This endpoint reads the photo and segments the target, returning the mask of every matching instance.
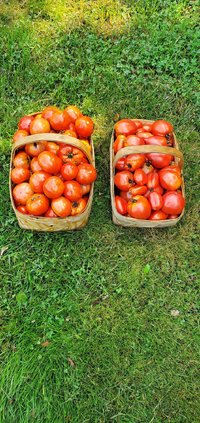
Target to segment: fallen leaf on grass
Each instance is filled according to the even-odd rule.
[[[42,343],[41,344],[42,347],[45,347],[49,346],[50,342],[48,341],[49,340],[45,341]]]
[[[171,312],[171,316],[175,317],[179,316],[180,313],[179,310],[175,309],[172,309]]]
[[[4,253],[4,252],[8,250],[8,246],[5,246],[1,248],[0,253],[0,258]]]
[[[71,367],[75,367],[76,365],[74,361],[72,359],[68,357],[67,362],[68,360],[68,362]]]

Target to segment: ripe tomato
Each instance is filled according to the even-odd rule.
[[[149,220],[166,220],[168,216],[166,215],[168,214],[166,214],[160,210],[161,211],[156,211],[152,212],[152,214],[150,216]]]
[[[162,195],[154,191],[155,192],[150,192],[148,199],[153,210],[157,211],[161,209],[163,206],[163,200]]]
[[[134,181],[135,181],[137,185],[142,185],[140,186],[147,184],[148,178],[146,173],[140,168],[141,169],[136,169],[134,173]]]
[[[75,129],[78,134],[79,137],[82,138],[86,138],[90,137],[93,132],[94,126],[93,122],[91,118],[87,116],[81,116],[77,118],[75,122]]]
[[[20,167],[27,168],[28,170],[29,166],[29,158],[27,154],[23,151],[18,153],[17,153],[15,157],[14,158],[13,163],[14,167]]]
[[[128,191],[134,184],[133,175],[130,171],[124,170],[126,171],[122,171],[116,174],[114,178],[114,182],[118,189],[119,189],[122,191]]]
[[[120,197],[122,197],[125,201],[126,199],[126,202],[130,201],[132,197],[131,191],[130,190],[128,191],[120,191]]]
[[[38,160],[39,164],[42,168],[42,169],[48,173],[52,174],[56,174],[60,171],[62,164],[62,160],[55,154],[50,151],[45,151],[41,153],[40,153],[38,157]]]
[[[43,187],[45,180],[51,176],[50,174],[42,170],[41,171],[37,171],[32,174],[29,181],[31,187],[35,194],[36,193],[43,193]]]
[[[37,157],[40,153],[46,149],[46,141],[42,142],[36,142],[28,144],[25,145],[25,151],[29,156],[33,157]]]
[[[131,146],[143,145],[145,144],[143,139],[135,135],[128,135],[124,143],[124,147]]]
[[[173,191],[169,191],[163,195],[163,204],[162,211],[167,214],[174,215],[179,215],[182,211],[184,208],[185,204],[185,200],[180,192]]]
[[[120,213],[121,215],[125,215],[127,212],[127,201],[123,198],[119,196],[115,196],[115,202],[116,208],[119,214]]]
[[[147,219],[150,217],[151,213],[151,206],[149,202],[144,196],[140,195],[136,195],[128,202],[127,209],[128,215],[134,218],[139,219]]]
[[[152,124],[144,124],[143,127],[144,131],[148,132],[152,132],[151,131]]]
[[[86,198],[82,198],[78,200],[73,202],[72,204],[72,208],[71,215],[74,216],[82,213],[85,208],[87,204],[87,200],[89,199]]]
[[[59,109],[55,106],[49,106],[47,107],[43,110],[42,115],[43,118],[48,120],[49,122],[51,117],[52,117],[53,113],[59,111]]]
[[[82,196],[82,189],[80,184],[76,181],[72,180],[73,181],[68,181],[64,182],[64,195],[67,199],[71,201],[71,202],[79,200]]]
[[[42,118],[36,118],[31,122],[30,127],[30,133],[33,134],[45,133],[49,133],[51,128],[50,129],[50,125],[48,121],[48,120],[41,117]]]
[[[147,177],[147,185],[148,189],[151,189],[156,187],[159,186],[159,177],[157,171],[152,171],[154,172],[149,173]]]
[[[90,192],[91,186],[90,184],[85,184],[87,185],[82,184],[81,186],[82,192],[82,196],[83,196],[88,193]]]
[[[71,122],[70,123],[68,127],[69,130],[75,131],[75,124]]]
[[[142,169],[147,175],[153,171],[154,169],[150,161],[146,161],[143,167],[142,168]]]
[[[64,135],[72,136],[70,137],[78,138],[78,136],[76,132],[77,131],[71,130],[68,129],[68,131],[67,129],[64,133]]]
[[[36,216],[40,216],[47,212],[47,211],[49,207],[49,201],[45,195],[44,194],[40,194],[36,193],[38,194],[34,194],[30,197],[29,198],[26,203],[26,207],[29,214]]]
[[[28,212],[26,206],[18,206],[17,209],[20,213],[24,214],[28,214]]]
[[[125,170],[125,157],[122,157],[122,158],[118,160],[115,166],[116,169],[120,171]]]
[[[69,128],[68,127],[70,122],[70,118],[69,117],[65,111],[58,110],[54,112],[50,118],[50,123],[52,128],[57,131],[64,131]]]
[[[145,162],[145,155],[143,154],[131,154],[127,156],[126,155],[125,164],[125,169],[127,169],[132,172],[139,168],[143,166]]]
[[[97,172],[93,165],[88,163],[84,163],[86,164],[80,164],[78,167],[78,172],[76,178],[76,179],[80,184],[84,184],[85,185],[93,183],[96,180],[97,176]]]
[[[167,121],[163,120],[156,120],[152,125],[152,126],[151,130],[154,135],[159,135],[164,136],[173,132],[173,128],[172,124]]]
[[[55,154],[57,154],[59,150],[60,146],[59,148],[59,145],[54,142],[47,142],[46,146],[45,150],[46,148],[46,151],[50,151],[54,153]]]
[[[56,215],[56,216],[61,217],[66,217],[70,215],[71,214],[72,206],[71,202],[66,198],[62,196],[58,198],[52,200],[51,205],[52,209]]]
[[[65,111],[69,117],[71,122],[74,123],[78,117],[82,116],[82,114],[80,110],[75,106],[71,105],[69,105],[65,110]]]
[[[138,120],[134,120],[135,126],[136,124],[137,129],[144,127],[143,126],[142,122]]]
[[[154,167],[158,168],[162,168],[168,166],[173,159],[173,156],[166,154],[155,153],[151,153],[146,155],[147,159],[151,162]]]
[[[12,168],[11,175],[11,179],[13,183],[18,184],[24,182],[28,180],[30,176],[30,170],[26,168],[21,167],[17,167],[13,169]]]
[[[30,167],[32,172],[34,173],[34,172],[42,170],[41,166],[39,164],[38,159],[39,158],[35,157],[31,160]]]
[[[124,147],[124,142],[126,141],[126,137],[123,135],[118,135],[113,145],[114,149],[114,153],[116,154],[120,149]]]
[[[29,135],[30,131],[30,126],[33,120],[34,120],[34,116],[30,116],[26,115],[22,117],[19,122],[18,125],[19,130],[23,130],[28,132]]]
[[[57,217],[57,216],[54,212],[50,206],[47,211],[44,215],[46,217]]]
[[[129,119],[122,119],[116,123],[114,127],[115,131],[116,137],[119,135],[124,135],[126,136],[130,135],[135,134],[137,130],[137,126],[136,126],[135,122]]]
[[[43,185],[43,191],[45,195],[49,198],[54,199],[60,197],[63,193],[65,189],[65,187],[64,183],[59,177],[55,176],[50,176],[50,177],[46,179]]]
[[[172,168],[173,169],[170,169],[170,165],[169,167],[161,169],[158,174],[159,176],[160,183],[163,188],[169,191],[175,191],[181,186],[182,180],[179,170],[177,171]]]
[[[164,191],[162,187],[159,185],[160,186],[156,186],[155,188],[148,189],[144,195],[147,199],[148,198],[150,194],[150,193],[155,192],[161,195],[162,195]]]
[[[13,137],[13,142],[15,142],[22,139],[23,138],[28,136],[29,134],[27,131],[23,130],[19,130],[17,131],[16,131]]]
[[[145,143],[148,145],[154,145],[167,146],[167,141],[165,137],[161,136],[152,136],[150,137],[145,139]]]
[[[71,180],[76,178],[78,171],[78,167],[72,163],[65,163],[61,168],[61,173],[65,181],[66,180]]]
[[[177,173],[180,177],[181,175],[181,170],[179,166],[175,164],[171,164],[173,165],[167,166],[163,169],[165,170],[169,170],[169,171]]]
[[[129,191],[132,197],[138,195],[143,195],[147,192],[147,188],[146,185],[140,186],[141,185],[136,185],[132,187],[131,187]]]
[[[170,215],[169,214],[168,219],[177,219],[178,217],[178,215]]]
[[[79,165],[85,156],[83,152],[79,149],[75,147],[65,144],[63,145],[61,145],[59,150],[58,155],[62,160],[65,163],[71,163],[75,165]]]
[[[25,182],[24,182],[15,186],[13,190],[13,197],[15,201],[16,205],[26,205],[26,203],[29,197],[30,197],[33,195],[33,191],[29,183]]]
[[[145,131],[141,132],[138,131],[137,134],[138,137],[144,139],[146,142],[146,138],[147,139],[153,136],[153,134],[149,132]]]

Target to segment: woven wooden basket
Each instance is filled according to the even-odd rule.
[[[150,220],[136,219],[129,217],[124,216],[118,213],[116,208],[115,201],[115,192],[114,183],[115,165],[119,159],[130,154],[136,154],[141,153],[145,154],[152,153],[156,153],[169,154],[175,156],[175,163],[179,165],[182,171],[183,167],[183,156],[178,147],[178,143],[175,135],[173,132],[174,142],[174,147],[167,147],[152,145],[143,145],[126,147],[119,150],[115,156],[114,153],[113,144],[114,142],[114,130],[111,137],[110,152],[110,190],[111,194],[112,214],[113,222],[117,225],[127,227],[131,227],[162,228],[176,225],[177,223],[182,217],[184,213],[184,209],[180,216],[176,219],[163,220],[155,221]],[[154,122],[150,120],[136,119],[141,121],[144,124],[150,124]],[[185,199],[185,190],[184,181],[182,177],[183,182],[181,187],[183,196]]]
[[[92,138],[91,143],[92,150],[90,151],[89,147],[77,139],[67,135],[52,133],[46,133],[44,134],[40,134],[32,135],[25,137],[18,141],[14,143],[11,154],[10,167],[9,187],[12,206],[18,220],[19,226],[24,229],[40,231],[52,232],[57,231],[69,231],[83,228],[87,223],[90,215],[92,204],[94,187],[94,183],[92,184],[89,197],[86,208],[80,215],[63,218],[35,217],[23,214],[16,209],[13,198],[12,193],[11,171],[13,167],[13,159],[15,155],[16,150],[23,145],[35,142],[44,141],[44,140],[49,141],[59,142],[69,144],[73,146],[78,148],[83,151],[92,165],[95,166],[94,150]]]

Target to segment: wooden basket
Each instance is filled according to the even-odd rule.
[[[91,144],[92,150],[90,151],[89,147],[77,139],[67,135],[52,133],[45,133],[43,134],[38,134],[32,135],[25,137],[18,141],[14,143],[11,154],[10,167],[9,187],[12,206],[18,220],[19,226],[24,229],[40,231],[54,232],[57,231],[69,231],[83,228],[87,223],[90,215],[92,204],[94,187],[94,183],[92,184],[89,197],[86,208],[80,215],[63,218],[37,217],[23,214],[16,209],[12,194],[12,190],[11,171],[13,167],[13,159],[15,155],[16,150],[20,147],[34,142],[44,141],[49,141],[65,143],[73,146],[78,148],[85,153],[90,163],[95,167],[94,151],[93,142],[91,138]]]
[[[173,132],[174,143],[174,147],[168,147],[152,145],[144,145],[125,147],[119,150],[115,156],[114,153],[113,145],[114,141],[114,130],[111,137],[110,152],[110,190],[111,194],[112,214],[113,222],[117,225],[128,227],[137,227],[156,228],[160,228],[172,226],[176,225],[178,221],[182,218],[184,213],[184,209],[179,217],[175,219],[153,221],[153,220],[134,219],[134,218],[124,216],[119,213],[116,208],[115,201],[115,192],[114,183],[115,165],[119,159],[130,154],[136,154],[141,153],[145,154],[152,153],[156,153],[169,154],[175,156],[175,163],[179,165],[182,171],[183,165],[183,157],[182,153],[178,150],[178,145],[175,134]],[[182,177],[182,183],[181,187],[183,196],[185,199],[185,190],[184,181]],[[150,124],[155,121],[138,119],[144,124]]]

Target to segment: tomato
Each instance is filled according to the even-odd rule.
[[[34,194],[30,197],[29,198],[26,203],[26,207],[29,214],[36,216],[40,216],[47,212],[47,211],[49,207],[49,201],[45,195],[37,193],[38,194]]]
[[[58,152],[60,147],[59,146],[59,145],[54,142],[47,142],[46,147],[46,151],[50,151],[54,153],[55,154],[59,153]]]
[[[118,135],[113,145],[114,149],[114,153],[116,154],[120,149],[124,147],[124,142],[126,141],[126,137],[123,135]]]
[[[144,196],[140,195],[136,195],[128,202],[127,209],[128,215],[134,218],[139,219],[147,219],[150,217],[151,213],[151,206],[149,202]]]
[[[136,135],[138,136],[139,133],[144,132],[144,130],[143,126],[141,127],[138,128],[140,129],[137,129]],[[145,132],[146,132],[146,131],[145,130]]]
[[[173,191],[169,191],[163,195],[163,204],[162,211],[167,214],[174,215],[179,215],[182,211],[184,208],[185,204],[185,200],[180,192]]]
[[[128,191],[120,191],[120,197],[122,197],[125,201],[126,199],[126,202],[130,201],[132,197],[131,191],[130,190]]]
[[[131,146],[143,145],[145,144],[143,139],[135,135],[128,135],[124,143],[124,147]]]
[[[23,130],[28,132],[29,135],[30,131],[30,126],[33,120],[34,120],[34,116],[30,116],[26,115],[22,117],[19,122],[18,125],[19,130]]]
[[[134,121],[133,121],[129,119],[122,119],[116,123],[114,127],[115,131],[116,137],[119,135],[124,135],[126,136],[131,135],[136,133],[137,127]]]
[[[25,182],[24,182],[15,186],[13,190],[13,197],[15,201],[16,205],[26,205],[26,203],[29,197],[30,197],[33,195],[33,191],[29,183]]]
[[[128,191],[134,184],[133,175],[130,171],[124,170],[126,171],[122,171],[116,174],[115,173],[114,182],[118,189],[119,189],[122,191]]]
[[[173,160],[173,156],[166,154],[155,153],[151,153],[146,155],[147,159],[150,160],[150,161],[154,167],[158,168],[162,168],[169,165],[172,160]]]
[[[167,121],[163,120],[156,120],[152,125],[152,126],[151,130],[154,135],[159,135],[164,136],[173,132],[173,128],[172,124]]]
[[[131,187],[129,191],[132,197],[138,195],[143,195],[147,192],[147,188],[144,184],[143,186],[138,185],[134,185],[136,186]]]
[[[74,123],[78,117],[82,116],[82,114],[80,110],[75,106],[71,105],[69,105],[65,110],[65,111],[67,114],[71,122]]]
[[[51,176],[50,174],[42,170],[41,171],[37,171],[32,174],[29,181],[31,187],[35,194],[36,193],[43,193],[43,187],[45,180]]]
[[[23,205],[19,206],[18,205],[17,209],[20,213],[24,214],[28,214],[28,212],[26,206],[21,206]]]
[[[11,175],[11,179],[13,183],[18,184],[24,182],[28,180],[30,176],[30,170],[26,168],[21,167],[17,167],[13,169],[12,168]]]
[[[123,198],[119,196],[116,196],[115,198],[115,202],[116,208],[119,214],[120,213],[121,215],[125,215],[127,212],[127,201]]]
[[[148,180],[147,174],[143,170],[139,168],[140,169],[136,169],[134,173],[134,181],[135,181],[137,185],[142,185],[140,186],[147,184],[147,180]]]
[[[78,166],[78,172],[76,178],[76,179],[80,184],[84,184],[85,185],[93,183],[96,180],[97,176],[97,172],[93,165],[88,163],[86,163]]]
[[[54,199],[60,197],[63,193],[65,189],[65,186],[63,181],[57,176],[51,176],[45,180],[43,186],[43,191],[46,196],[51,199]]]
[[[52,128],[57,131],[64,131],[69,128],[68,127],[70,122],[70,118],[69,117],[65,111],[58,110],[57,112],[56,110],[50,118],[50,123]]]
[[[55,106],[49,106],[45,108],[42,113],[42,117],[48,120],[49,122],[51,117],[52,117],[53,113],[59,111],[59,109]]]
[[[156,211],[152,212],[152,214],[150,216],[149,220],[166,220],[167,218],[167,214],[166,214],[160,210],[161,211]]]
[[[81,186],[82,192],[82,196],[83,196],[88,193],[90,192],[91,186],[90,184],[82,184]]]
[[[85,208],[87,204],[87,198],[82,198],[78,200],[73,202],[72,204],[72,208],[71,215],[74,216],[82,213]]]
[[[181,170],[179,166],[175,164],[171,164],[173,165],[167,166],[162,170],[168,170],[166,171],[170,170],[169,171],[177,173],[180,177],[181,175]]]
[[[75,124],[71,122],[70,123],[68,127],[69,130],[75,131]]]
[[[141,132],[138,133],[137,131],[137,136],[140,138],[144,139],[146,142],[146,138],[147,139],[153,136],[153,134],[149,132],[145,131]]]
[[[76,178],[78,171],[78,167],[72,163],[65,163],[61,168],[61,173],[65,181],[66,180],[71,180]]]
[[[79,165],[84,157],[85,157],[84,153],[79,149],[70,145],[65,144],[65,145],[60,147],[58,154],[58,155],[62,160],[65,163],[71,163],[75,165]]]
[[[152,124],[144,124],[143,127],[144,131],[149,132],[151,132]]]
[[[180,173],[173,169],[171,171],[170,167],[168,167],[160,170],[158,174],[159,175],[160,185],[165,189],[169,191],[175,191],[181,186],[182,180]]]
[[[153,210],[157,211],[161,209],[163,206],[163,200],[162,195],[154,191],[155,192],[150,192],[148,199]]]
[[[44,215],[46,217],[53,217],[53,218],[58,216],[54,213],[54,212],[50,206],[47,211]]]
[[[30,133],[33,134],[45,133],[49,133],[51,128],[50,129],[50,125],[48,121],[48,120],[41,117],[42,118],[36,118],[31,122],[30,127]]]
[[[91,118],[87,116],[81,116],[77,118],[75,122],[75,129],[78,134],[79,137],[82,138],[86,138],[90,137],[93,132],[94,126],[93,122]]]
[[[127,156],[126,155],[125,164],[125,169],[127,169],[132,172],[139,168],[143,166],[145,162],[145,155],[143,154],[131,154]]]
[[[144,163],[144,167],[143,165],[142,169],[147,175],[153,171],[154,169],[150,161],[147,161]]]
[[[126,161],[125,157],[122,157],[122,158],[118,160],[115,166],[116,169],[120,171],[125,170],[125,159]]]
[[[136,124],[137,129],[144,127],[143,126],[142,122],[138,120],[134,120],[135,126]]]
[[[71,201],[71,202],[79,200],[82,196],[82,189],[80,184],[76,181],[72,180],[73,181],[68,181],[64,182],[64,195],[67,199]]]
[[[29,134],[27,131],[23,130],[19,130],[17,131],[16,131],[13,137],[13,142],[15,142],[22,139],[23,138],[28,136]]]
[[[165,137],[161,136],[152,136],[150,137],[145,139],[145,144],[150,145],[154,145],[167,146],[167,141]]]
[[[52,174],[56,174],[60,171],[62,164],[61,158],[57,156],[57,155],[50,151],[45,151],[41,153],[40,153],[38,157],[38,160],[39,164],[42,168],[42,169],[48,173]]]
[[[168,219],[177,219],[178,217],[178,215],[170,215],[169,214]]]
[[[27,168],[28,170],[29,166],[29,158],[27,154],[24,151],[22,152],[17,153],[15,157],[14,158],[13,163],[14,167],[20,167]]]
[[[71,214],[72,206],[71,202],[66,198],[62,196],[58,198],[52,200],[51,205],[52,209],[57,216],[62,217],[66,217],[70,215]]]
[[[39,164],[38,159],[39,158],[35,157],[31,160],[30,167],[32,172],[34,173],[34,172],[42,170],[41,166]]]
[[[69,130],[69,129],[65,131],[64,134],[65,135],[66,135],[70,136],[74,138],[78,138],[78,136],[76,132],[77,131]]]
[[[42,142],[36,142],[28,144],[25,145],[25,151],[29,156],[33,157],[37,157],[40,153],[46,149],[46,141]]]
[[[151,189],[156,187],[159,186],[159,177],[157,171],[152,171],[154,172],[149,173],[147,177],[147,185],[148,189]]]
[[[159,185],[160,186],[156,186],[155,188],[148,189],[144,195],[147,199],[148,198],[150,194],[150,193],[155,192],[161,195],[162,195],[164,191],[162,187]]]

